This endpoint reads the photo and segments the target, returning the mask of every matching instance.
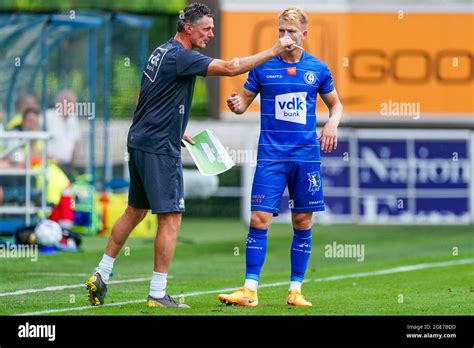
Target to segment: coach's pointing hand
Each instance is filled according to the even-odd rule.
[[[332,149],[336,150],[337,146],[337,123],[333,120],[330,118],[326,123],[318,138],[319,141],[320,139],[321,144],[320,146],[322,151],[331,153]]]

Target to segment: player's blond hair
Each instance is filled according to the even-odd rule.
[[[304,12],[299,8],[295,7],[291,7],[282,11],[279,16],[279,21],[286,21],[294,25],[295,25],[304,30],[306,30],[308,25],[308,18]]]

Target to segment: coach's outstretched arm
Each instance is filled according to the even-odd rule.
[[[207,75],[222,76],[234,76],[242,74],[249,71],[274,57],[279,55],[295,43],[290,37],[286,36],[279,39],[272,48],[266,50],[253,55],[240,58],[235,58],[229,61],[218,59],[214,59],[209,65]]]

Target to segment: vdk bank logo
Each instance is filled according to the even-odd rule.
[[[297,123],[302,124],[306,124],[306,117],[307,113],[306,100],[307,92],[299,92],[293,93],[283,94],[277,95],[275,99],[275,113],[276,119],[284,121]]]
[[[157,76],[157,74],[159,70],[163,59],[167,52],[167,49],[166,49],[159,47],[155,49],[155,50],[150,56],[144,70],[144,73],[148,78],[151,82],[154,82]]]

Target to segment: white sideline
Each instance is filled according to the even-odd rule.
[[[11,292],[0,293],[0,297],[20,295],[41,292],[48,291],[52,291],[84,287],[85,289],[85,283],[80,283],[82,284],[69,285],[53,286],[44,288],[34,289],[27,289],[19,290]],[[113,280],[108,283],[110,284],[116,284],[147,281],[151,280],[151,277],[145,277],[143,278],[135,278],[119,280]]]
[[[331,281],[345,279],[364,277],[406,272],[430,268],[442,267],[474,263],[474,258],[467,258],[467,259],[439,262],[410,265],[375,271],[340,275],[305,280],[304,282],[314,282]],[[100,307],[92,306],[86,306],[56,309],[47,310],[27,313],[15,314],[20,316],[33,315],[38,315],[90,309],[96,309],[101,307],[118,306],[136,303],[145,302],[145,299],[140,299],[106,304]],[[240,287],[236,288],[228,288],[216,290],[192,292],[184,294],[173,295],[173,297],[178,297],[182,296],[187,297],[218,293],[232,291],[239,289]],[[271,283],[259,285],[260,288],[265,287],[271,287],[287,285],[290,283],[286,281],[284,282]],[[78,287],[76,284],[70,287]],[[140,278],[143,279],[150,279],[148,278]],[[117,283],[120,281],[114,281]],[[83,286],[82,284],[78,286]]]
[[[88,273],[64,273],[58,272],[60,273],[52,272],[27,272],[26,275],[31,276],[38,276],[40,275],[45,276],[49,276],[68,277],[88,277],[92,274]]]

